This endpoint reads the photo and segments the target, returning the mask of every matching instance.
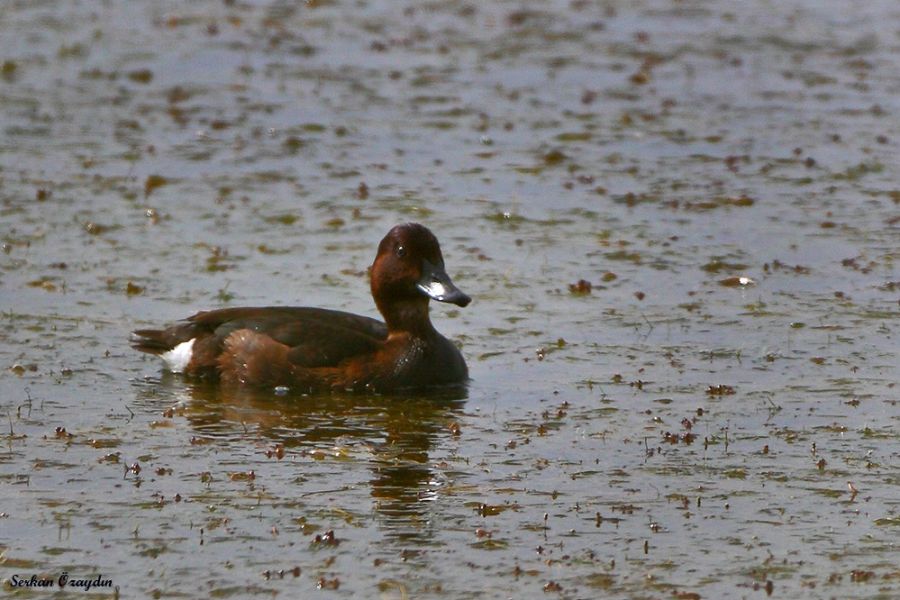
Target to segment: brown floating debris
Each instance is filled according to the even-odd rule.
[[[91,235],[99,235],[107,231],[111,228],[105,225],[93,222],[88,222],[83,226],[86,232]]]
[[[737,263],[729,263],[715,257],[713,260],[701,266],[701,269],[710,273],[718,273],[722,271],[730,272],[741,271],[747,268],[747,264]]]
[[[543,586],[543,592],[560,592],[564,589],[561,585],[552,580]]]
[[[324,590],[336,590],[340,587],[340,582],[338,578],[328,579],[324,577],[320,577],[317,582],[317,589]]]
[[[154,190],[160,187],[169,183],[169,180],[161,175],[152,174],[147,177],[145,181],[144,188],[145,197],[149,196]]]
[[[875,576],[875,574],[873,571],[859,570],[851,570],[851,582],[865,582]]]
[[[285,453],[283,444],[278,443],[272,448],[266,450],[266,457],[270,458],[274,457],[280,460],[284,457]]]
[[[734,387],[728,385],[722,384],[712,385],[708,386],[706,390],[706,394],[710,396],[716,396],[731,395],[736,393]]]
[[[340,542],[336,537],[334,530],[329,530],[323,534],[317,534],[313,541],[314,544],[329,545],[337,546]]]
[[[128,77],[129,79],[138,83],[146,84],[153,80],[153,73],[148,69],[142,69],[129,72]]]
[[[543,156],[544,162],[548,165],[556,165],[560,163],[568,158],[562,151],[558,149],[554,149],[549,152]]]
[[[234,472],[229,474],[230,481],[252,481],[256,479],[255,472],[252,470],[245,472]]]
[[[719,280],[719,284],[726,287],[746,287],[751,286],[756,284],[756,281],[751,278],[744,276],[734,276]]]
[[[592,284],[588,281],[583,279],[579,279],[576,283],[569,284],[568,288],[570,292],[574,295],[587,295],[591,293],[592,288]]]

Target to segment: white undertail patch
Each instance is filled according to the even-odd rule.
[[[160,355],[167,365],[170,370],[175,373],[183,373],[192,358],[192,348],[196,338],[190,340],[179,344],[169,351]]]

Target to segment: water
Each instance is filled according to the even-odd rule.
[[[0,577],[104,575],[126,596],[326,595],[392,598],[560,597],[658,598],[662,597],[896,597],[898,504],[898,202],[899,78],[895,4],[678,2],[431,3],[109,2],[104,3],[6,2],[0,8],[0,315],[0,412],[6,413],[0,468]],[[404,398],[345,396],[304,398],[216,388],[162,374],[156,361],[127,347],[129,330],[170,322],[209,307],[275,304],[323,306],[374,315],[365,272],[385,231],[406,220],[423,221],[439,236],[450,275],[475,301],[465,309],[434,305],[433,322],[463,348],[473,379],[466,393]]]

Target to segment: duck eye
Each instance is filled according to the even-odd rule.
[[[396,254],[398,257],[402,257],[406,255],[406,249],[401,245],[396,247]]]

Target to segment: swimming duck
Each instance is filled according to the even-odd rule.
[[[381,241],[371,270],[371,293],[385,322],[347,312],[313,307],[247,307],[202,311],[166,329],[143,329],[132,332],[131,343],[137,350],[161,356],[171,371],[187,375],[220,380],[223,385],[283,386],[302,392],[320,390],[384,391],[463,383],[468,379],[468,369],[460,350],[433,327],[429,315],[429,299],[465,307],[472,299],[455,286],[446,272],[439,242],[432,232],[421,224],[411,223],[394,226]]]

